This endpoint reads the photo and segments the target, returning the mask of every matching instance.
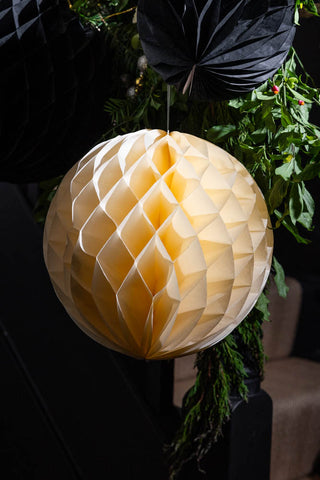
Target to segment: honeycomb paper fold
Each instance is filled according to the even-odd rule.
[[[259,188],[242,164],[219,147],[191,135],[174,132],[168,134],[159,130],[143,130],[110,140],[97,146],[69,171],[63,180],[51,205],[46,221],[44,239],[44,254],[47,267],[56,293],[71,317],[89,336],[107,347],[134,357],[161,359],[192,353],[218,342],[234,329],[253,307],[265,284],[269,273],[272,254],[273,237],[266,206]]]

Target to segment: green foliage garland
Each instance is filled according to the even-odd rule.
[[[239,326],[236,333],[231,334],[214,347],[198,353],[195,364],[198,371],[194,386],[188,391],[183,401],[182,415],[183,420],[172,442],[166,449],[171,479],[178,478],[183,466],[194,458],[197,462],[199,471],[205,473],[202,463],[212,446],[218,439],[222,432],[223,425],[229,418],[231,413],[230,394],[234,393],[244,399],[247,399],[247,388],[244,382],[247,375],[243,363],[243,350],[250,352],[250,356],[245,359],[251,363],[250,367],[254,369],[256,375],[263,376],[264,356],[262,344],[262,322],[265,317],[265,308],[260,309],[259,304]],[[262,297],[266,301],[266,297]]]
[[[314,103],[319,104],[319,91],[314,88],[293,48],[286,63],[270,80],[250,94],[234,100],[219,102],[191,102],[188,97],[181,94],[171,87],[170,106],[170,127],[199,136],[220,145],[241,161],[255,178],[265,196],[274,228],[284,227],[301,243],[309,243],[302,230],[311,230],[314,211],[314,202],[307,188],[308,181],[320,175],[320,130],[309,122],[310,109]],[[181,425],[171,443],[166,449],[171,479],[177,479],[184,464],[192,459],[196,460],[201,472],[203,459],[221,433],[223,425],[231,415],[230,398],[231,391],[246,399],[247,389],[245,384],[246,372],[242,355],[246,351],[246,362],[262,379],[264,360],[261,323],[268,318],[268,301],[264,292],[252,311],[236,330],[220,343],[198,354],[196,361],[197,375],[195,384],[184,398]],[[135,2],[128,0],[77,0],[73,4],[69,1],[70,7],[77,12],[83,21],[89,23],[95,28],[105,31],[114,49],[114,58],[112,78],[113,97],[107,99],[105,108],[110,117],[110,125],[105,135],[106,139],[143,128],[166,128],[167,87],[162,80],[147,64],[141,48],[134,20]],[[43,184],[43,194],[38,207],[39,219],[44,217],[44,209],[49,203],[59,179]],[[284,273],[278,261],[273,258],[273,271],[280,295],[285,296],[287,291],[284,280]],[[313,0],[296,0],[296,24],[299,20],[299,10],[303,7],[310,13],[317,15],[317,9]]]

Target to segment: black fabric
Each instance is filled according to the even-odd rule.
[[[250,91],[268,79],[282,64],[292,43],[295,31],[294,20],[295,0],[287,0],[139,0],[138,9],[138,29],[142,45],[149,62],[168,84],[178,84],[180,90],[187,90],[196,97],[203,99],[228,99]]]
[[[106,97],[107,77],[109,66],[104,40],[94,31],[81,25],[77,17],[69,8],[66,0],[0,0],[0,63],[1,67],[0,86],[0,180],[16,182],[30,182],[52,177],[63,173],[85,153],[99,137],[103,129],[103,103]]]

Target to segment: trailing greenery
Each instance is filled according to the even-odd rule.
[[[251,173],[264,193],[274,228],[286,228],[299,243],[308,243],[306,232],[312,230],[312,220],[314,212],[314,202],[308,190],[308,182],[320,175],[320,130],[309,122],[309,115],[312,105],[320,103],[319,91],[314,88],[293,48],[284,66],[267,82],[251,93],[243,97],[223,102],[195,102],[178,92],[174,87],[170,87],[170,128],[197,135],[221,146],[241,161]],[[195,384],[184,398],[181,425],[171,443],[166,449],[171,478],[175,480],[188,461],[195,459],[201,472],[206,454],[221,434],[223,425],[231,414],[230,393],[239,394],[244,400],[247,396],[245,364],[262,378],[264,361],[261,323],[269,319],[267,296],[263,293],[252,311],[234,332],[217,345],[199,353],[196,360],[197,375]],[[107,33],[108,39],[114,50],[114,59],[112,77],[113,97],[106,100],[105,108],[110,118],[110,127],[106,129],[105,139],[144,128],[167,128],[167,86],[157,74],[148,66],[139,42],[134,17],[136,2],[129,0],[69,0],[69,4],[79,15],[82,20]],[[287,291],[283,269],[274,257],[273,262],[273,273],[280,295],[285,296]],[[45,205],[49,203],[59,180],[54,180],[51,184],[43,185],[44,190],[38,211],[40,216],[44,216]],[[299,10],[303,7],[309,12],[317,15],[317,9],[313,0],[296,1],[297,23]]]
[[[175,438],[167,450],[167,454],[171,478],[175,477],[180,471],[184,464],[195,458],[198,464],[199,471],[203,471],[201,463],[214,442],[218,439],[225,421],[229,418],[231,410],[229,402],[230,388],[236,389],[245,398],[247,390],[242,380],[245,374],[241,355],[239,352],[233,335],[229,335],[224,341],[219,343],[216,347],[200,352],[197,356],[195,364],[198,370],[195,384],[190,390],[184,400],[183,407],[183,414],[184,420],[176,434]]]
[[[263,376],[264,356],[262,344],[262,330],[261,326],[265,313],[265,306],[260,309],[259,305],[248,316],[245,322],[241,323],[237,330],[237,333],[231,334],[213,348],[202,351],[197,356],[195,364],[198,372],[194,385],[184,397],[182,411],[183,420],[172,442],[166,449],[170,474],[170,478],[177,478],[183,469],[184,465],[193,459],[197,461],[199,471],[205,473],[203,468],[202,463],[213,444],[217,441],[222,432],[223,425],[229,418],[231,413],[230,396],[232,392],[246,400],[248,391],[244,381],[247,375],[243,361],[243,352],[246,351],[246,367],[254,370],[256,375]],[[262,297],[263,301],[267,301],[266,297]]]

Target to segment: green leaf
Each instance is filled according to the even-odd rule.
[[[289,216],[284,216],[280,211],[276,210],[275,209],[274,213],[284,227],[294,236],[298,243],[307,244],[311,243],[310,242],[309,240],[301,236],[297,228],[292,222]]]
[[[237,109],[241,107],[245,102],[245,99],[244,99],[240,97],[233,99],[229,100],[228,104],[229,106]]]
[[[280,177],[276,181],[271,190],[269,196],[269,201],[271,212],[272,213],[282,202],[284,198],[287,194],[289,184],[284,179]]]
[[[268,102],[263,103],[262,108],[262,119],[265,119],[267,117],[272,113],[272,109],[274,104],[273,100]]]
[[[251,101],[247,101],[242,104],[239,109],[241,113],[244,113],[253,112],[259,107],[260,103],[261,102],[257,102],[257,100],[253,100]]]
[[[274,101],[273,99],[268,101],[263,102],[262,107],[261,114],[262,120],[264,120],[265,125],[271,132],[275,133],[277,129],[274,118],[273,117],[273,111]]]
[[[251,133],[250,136],[254,143],[259,144],[263,143],[264,139],[265,140],[267,133],[267,129],[265,128],[260,128]]]
[[[259,91],[256,91],[256,95],[258,100],[263,100],[263,101],[267,100],[268,101],[272,100],[273,102],[275,94],[272,92],[267,92],[263,93]]]
[[[269,300],[265,294],[263,293],[261,293],[255,305],[255,308],[258,310],[263,313],[263,321],[269,321],[270,312],[269,312],[268,308]]]
[[[155,101],[153,97],[151,97],[150,104],[150,106],[154,108],[155,110],[159,110],[162,105],[161,104],[161,103]]]
[[[119,11],[121,11],[127,6],[128,2],[128,0],[119,0]]]
[[[237,129],[236,125],[231,124],[227,124],[229,125],[217,125],[210,128],[207,132],[207,139],[212,142],[215,143],[220,143],[225,141],[228,137],[232,136],[236,133]]]
[[[314,15],[318,16],[318,13],[317,8],[315,4],[314,0],[304,0],[300,3],[303,3],[304,8]],[[301,2],[296,2],[299,3]]]
[[[303,210],[303,201],[301,187],[299,184],[295,183],[296,184],[293,184],[290,191],[289,208],[290,217],[293,224],[295,225],[297,221]]]
[[[82,5],[82,0],[77,0],[73,3],[72,8],[75,10],[79,9]]]
[[[251,95],[252,95],[256,96],[257,92],[264,92],[268,89],[269,83],[267,80],[265,83],[264,83],[254,90]]]
[[[314,215],[315,207],[315,203],[310,193],[306,188],[304,182],[302,182],[301,188],[302,198],[305,205],[309,214],[312,216]]]
[[[140,37],[138,33],[131,38],[131,45],[134,50],[137,50],[142,47],[141,46]]]
[[[292,159],[290,162],[286,163],[275,169],[275,174],[282,177],[283,179],[287,181],[291,176],[293,172],[294,168],[294,162]]]
[[[297,132],[292,131],[293,126],[287,126],[284,130],[284,128],[280,130],[276,137],[275,136],[278,146],[279,150],[284,153],[289,151],[291,147],[292,151],[296,143],[301,143],[301,134]]]
[[[295,106],[295,108],[291,108],[290,111],[294,119],[301,123],[303,126],[308,125],[309,121],[309,111],[306,107],[306,105],[302,105],[304,106]]]
[[[285,127],[293,124],[293,119],[292,119],[288,110],[284,105],[281,105],[281,123],[283,127]]]
[[[312,103],[312,99],[310,99],[304,96],[295,90],[291,88],[288,86],[289,91],[290,91],[295,98],[299,100],[303,100],[306,103]]]
[[[313,217],[307,212],[302,212],[298,219],[297,220],[302,226],[309,230],[313,229],[312,228]]]
[[[275,272],[274,280],[278,290],[279,296],[285,298],[287,295],[289,288],[286,284],[285,281],[285,274],[282,266],[281,265],[273,255],[273,265]]]

